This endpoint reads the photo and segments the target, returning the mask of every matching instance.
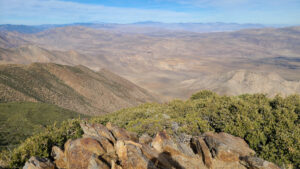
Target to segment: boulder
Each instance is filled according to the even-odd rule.
[[[152,142],[152,138],[146,133],[142,135],[139,139],[139,143],[146,144],[148,144]]]
[[[89,138],[97,140],[100,144],[104,150],[105,151],[104,156],[107,157],[115,159],[116,157],[116,155],[113,143],[112,143],[106,138],[101,136],[95,137],[87,135],[83,135],[83,138]]]
[[[192,139],[192,143],[191,143],[194,148],[195,151],[202,159],[207,168],[211,169],[212,167],[213,160],[209,149],[204,140],[202,140],[204,139],[199,137],[195,137]]]
[[[246,156],[247,157],[242,157],[241,160],[245,161],[247,166],[247,168],[252,169],[280,169],[279,167],[272,163],[264,160],[260,158],[256,157]]]
[[[32,157],[26,162],[24,167],[22,168],[25,169],[54,169],[55,167],[55,166],[50,160],[46,158],[43,158],[35,157],[34,156]]]
[[[111,169],[123,169],[120,165],[116,164],[116,162],[115,161],[111,161]]]
[[[198,169],[205,168],[203,161],[197,156],[193,153],[193,151],[189,146],[184,143],[179,143],[175,141],[164,131],[165,132],[159,132],[153,140],[151,145],[160,153],[160,157],[162,157],[166,158],[169,163],[175,168],[183,169],[184,168],[189,168]]]
[[[191,146],[184,143],[180,142],[179,142],[174,139],[171,138],[166,132],[167,131],[163,131],[158,133],[157,134],[153,140],[151,144],[158,152],[164,152],[166,147],[170,147],[173,149],[179,151],[177,152],[181,152],[184,154],[188,156],[192,156],[196,157],[196,156],[193,152],[193,150],[189,147]]]
[[[81,122],[80,125],[82,129],[83,130],[85,135],[91,136],[95,138],[99,138],[97,137],[103,138],[103,137],[109,140],[110,142],[115,143],[116,141],[115,137],[112,134],[104,125],[100,124],[90,124],[86,122]]]
[[[104,155],[106,152],[96,139],[89,138],[80,138],[82,139],[71,140],[73,141],[68,141],[65,145],[65,154],[67,161],[67,168],[70,169],[78,169],[87,168],[89,164],[89,161],[93,154],[97,155],[98,156]]]
[[[54,159],[55,160],[54,162],[57,168],[59,169],[63,169],[67,168],[67,160],[64,153],[59,147],[55,146],[53,146],[52,149],[51,155]]]
[[[163,153],[160,154],[168,159],[167,160],[171,163],[171,165],[175,167],[173,168],[184,169],[204,169],[206,168],[201,158],[198,157],[188,156],[181,152],[174,149],[170,147],[165,147],[165,149]]]
[[[125,169],[156,169],[156,168],[152,161],[151,161],[143,155],[142,150],[141,152],[142,145],[132,142],[127,142],[123,140],[118,140],[115,146],[116,151],[119,159],[121,163],[121,166]]]
[[[144,156],[148,159],[158,168],[171,168],[173,167],[171,163],[169,161],[165,155],[164,157],[164,155],[148,145],[149,144],[141,144],[140,148]]]
[[[126,131],[125,129],[120,128],[117,126],[110,123],[107,123],[106,127],[112,132],[114,137],[118,140],[131,140],[137,142],[139,141],[136,133]]]
[[[223,161],[230,162],[239,161],[239,157],[250,156],[251,156],[255,154],[254,150],[252,150],[244,140],[238,137],[236,137],[226,133],[220,133],[206,132],[208,133],[204,133],[204,140],[209,148],[211,153],[213,157]]]
[[[93,154],[90,159],[89,161],[88,168],[86,169],[110,169],[110,165],[105,159],[101,159],[101,156],[99,160],[99,157],[97,155]]]

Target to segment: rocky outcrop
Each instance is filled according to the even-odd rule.
[[[56,146],[52,147],[51,157],[52,155],[53,159],[55,159],[55,164],[57,167],[58,168],[67,168],[66,163],[67,165],[67,162],[66,157],[64,153],[59,147]]]
[[[278,167],[274,164],[257,157],[246,156],[245,158],[244,156],[242,160],[246,162],[246,165],[249,167],[247,168],[254,169],[278,169]]]
[[[136,134],[125,130],[109,123],[105,126],[100,124],[91,124],[84,122],[80,124],[84,132],[83,138],[67,141],[64,147],[64,151],[55,146],[52,149],[53,162],[47,159],[33,157],[25,164],[24,169],[51,169],[55,167],[61,169],[222,169],[280,169],[276,165],[254,156],[255,152],[250,148],[244,140],[226,133],[218,133],[208,132],[196,137],[186,135],[182,135],[174,138],[169,135],[164,131],[160,132],[153,138],[145,134],[138,138]]]
[[[49,159],[36,157],[32,156],[34,157],[32,157],[28,160],[23,168],[24,169],[54,169],[55,167],[53,163],[52,162],[51,163]]]

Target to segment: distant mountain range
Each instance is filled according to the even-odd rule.
[[[13,31],[21,33],[36,33],[44,31],[53,28],[68,26],[82,26],[92,28],[107,30],[113,30],[121,32],[132,33],[151,33],[161,31],[179,31],[202,32],[213,32],[234,31],[244,29],[261,28],[268,27],[261,24],[249,24],[227,23],[223,23],[219,22],[213,23],[166,23],[158,22],[146,21],[144,22],[140,22],[129,24],[104,23],[79,23],[69,24],[47,25],[37,25],[33,26],[25,25],[12,25],[8,24],[0,25],[0,31]]]
[[[141,103],[159,101],[157,98],[145,90],[126,80],[108,71],[103,69],[97,72],[91,70],[83,66],[74,66],[76,67],[47,63],[35,63],[28,65],[15,65],[17,64],[0,65],[0,102],[39,102],[57,105],[63,108],[77,112],[90,115],[97,115],[118,110],[123,108],[137,105]]]
[[[96,71],[104,68],[117,74],[152,92],[152,91],[168,98],[186,98],[196,91],[202,89],[210,89],[219,93],[233,95],[247,93],[263,92],[271,96],[280,93],[284,95],[294,93],[299,93],[298,84],[300,77],[300,27],[272,28],[250,29],[228,32],[219,32],[201,33],[185,31],[174,32],[160,29],[156,32],[142,34],[138,31],[134,33],[134,28],[131,33],[118,31],[113,28],[99,29],[82,26],[66,26],[53,28],[37,33],[29,34],[7,31],[0,31],[0,64],[17,63],[28,64],[34,62],[51,62],[74,66],[80,64]],[[230,80],[231,75],[240,74],[245,71],[242,75],[244,80],[232,83],[235,79]],[[159,24],[160,23],[144,23],[135,23],[135,25]],[[269,73],[277,77],[273,82],[269,77]]]

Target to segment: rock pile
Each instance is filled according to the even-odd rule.
[[[61,169],[280,169],[275,164],[263,160],[255,156],[255,152],[250,148],[244,140],[226,133],[218,133],[208,132],[196,137],[184,136],[184,139],[177,138],[173,138],[165,132],[160,132],[153,138],[145,134],[138,138],[136,134],[125,130],[109,123],[105,126],[100,124],[90,124],[85,122],[80,124],[84,132],[83,137],[75,140],[70,140],[65,143],[64,151],[55,146],[52,149],[53,163],[49,159],[33,157],[26,163],[23,169],[52,169],[56,168]]]

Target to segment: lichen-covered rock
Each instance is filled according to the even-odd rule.
[[[140,137],[139,138],[139,143],[146,144],[148,144],[152,142],[152,138],[147,134],[146,133],[144,134]]]
[[[217,158],[220,160],[231,162],[235,161],[239,161],[239,157],[250,156],[254,155],[255,154],[254,150],[252,150],[244,140],[238,137],[236,137],[226,133],[218,133],[208,132],[203,134],[204,138],[204,139],[208,146],[212,154],[212,156]]]
[[[159,132],[153,140],[152,145],[157,151],[161,153],[161,156],[165,157],[173,167],[178,168],[191,168],[198,169],[205,168],[204,164],[201,158],[200,158],[195,154],[194,154],[192,149],[188,146],[183,143],[179,143],[175,141],[164,131],[165,132]]]
[[[99,159],[99,157],[97,155],[93,154],[89,160],[88,168],[86,169],[110,169],[110,165],[109,162],[108,162],[104,159]]]
[[[90,124],[86,122],[82,122],[81,124],[80,122],[80,125],[82,129],[86,135],[95,137],[96,138],[103,138],[103,137],[114,143],[116,142],[116,140],[114,136],[113,137],[112,133],[106,128],[107,127],[101,124]]]
[[[106,126],[113,134],[116,139],[119,140],[131,140],[136,142],[140,141],[139,140],[136,133],[131,132],[127,131],[124,129],[120,128],[117,126],[110,123],[107,123]]]
[[[196,152],[202,159],[207,168],[210,169],[214,166],[212,166],[213,161],[210,151],[208,147],[203,139],[199,137],[196,137],[192,139],[192,145],[194,148]]]
[[[260,158],[256,157],[247,156],[242,158],[241,159],[246,162],[248,168],[251,169],[280,169],[279,167],[272,163],[264,160]]]
[[[120,165],[116,164],[116,162],[115,161],[111,161],[111,169],[123,169]]]
[[[177,152],[181,152],[184,154],[188,156],[191,156],[196,157],[196,156],[193,152],[193,151],[190,146],[182,142],[179,142],[169,136],[166,132],[167,131],[163,131],[158,133],[157,134],[153,140],[151,144],[156,150],[160,152],[164,152],[166,147],[170,147],[173,149],[179,151]]]
[[[67,161],[64,153],[59,147],[55,146],[54,147],[53,145],[51,154],[55,161],[54,162],[57,168],[59,169],[63,169],[67,168]]]
[[[121,162],[121,166],[125,169],[156,169],[156,168],[152,161],[151,161],[143,155],[142,151],[141,150],[142,145],[132,142],[127,142],[123,140],[118,140],[115,146],[118,157]]]
[[[153,148],[146,144],[141,144],[140,148],[144,156],[152,162],[158,168],[171,168],[173,167],[169,160],[167,158],[164,154],[159,152]]]
[[[32,157],[28,160],[23,168],[24,169],[54,169],[55,167],[53,163],[48,159],[46,158],[33,157],[35,156]]]
[[[104,150],[105,151],[104,156],[107,157],[114,158],[115,160],[116,156],[116,155],[113,143],[111,142],[106,138],[101,136],[95,137],[90,136],[86,135],[84,135],[83,138],[89,138],[97,140],[100,144],[101,146]]]
[[[89,161],[92,155],[94,154],[98,156],[104,155],[106,151],[102,147],[97,140],[90,138],[80,138],[82,139],[71,140],[73,141],[68,141],[65,145],[65,154],[67,161],[67,168],[70,169],[80,169],[87,168],[89,164]]]

